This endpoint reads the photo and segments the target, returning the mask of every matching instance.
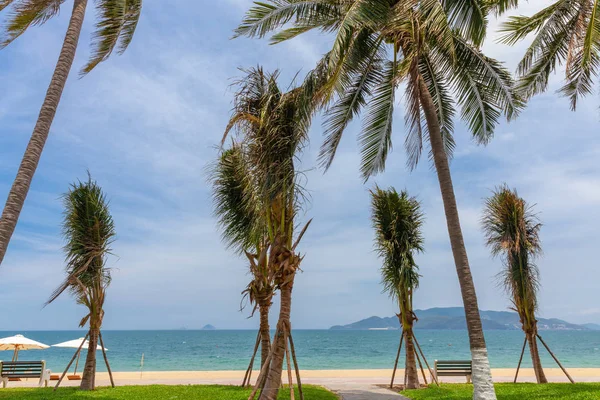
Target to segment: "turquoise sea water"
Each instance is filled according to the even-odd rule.
[[[139,371],[142,352],[145,358],[144,370],[242,370],[246,368],[256,339],[256,331],[234,330],[201,331],[182,330],[178,331],[104,331],[103,335],[112,369],[116,371]],[[293,333],[299,364],[302,369],[367,369],[392,368],[399,339],[399,331],[352,331],[298,330]],[[600,367],[600,331],[541,331],[542,336],[562,362],[569,367]],[[417,330],[416,335],[428,359],[469,359],[469,352],[467,332],[458,330]],[[487,331],[486,336],[491,365],[495,368],[515,368],[523,341],[523,334],[518,331]],[[66,366],[75,349],[51,348],[47,350],[24,351],[20,353],[20,360],[46,360],[49,367],[56,372]],[[54,344],[82,337],[82,332],[56,331],[34,331],[30,332],[0,332],[0,338],[19,333],[46,344]],[[556,365],[546,352],[542,350],[543,364],[549,368]],[[0,360],[11,360],[12,352],[0,351]],[[98,363],[98,371],[104,371],[104,363]],[[525,365],[530,365],[526,356]]]

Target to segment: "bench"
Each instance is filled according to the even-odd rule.
[[[29,378],[39,378],[39,388],[43,384],[47,387],[50,376],[50,370],[45,369],[46,361],[20,361],[4,362],[0,361],[0,378],[2,381],[3,388],[6,388],[8,381],[12,379]]]
[[[434,371],[436,379],[440,376],[465,376],[467,380],[467,383],[471,383],[472,371],[472,360],[451,360],[445,361],[439,360],[435,360]]]

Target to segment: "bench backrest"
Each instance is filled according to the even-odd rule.
[[[443,372],[472,372],[472,360],[435,360],[435,367],[436,371]]]
[[[42,376],[44,369],[45,365],[45,361],[12,361],[10,362],[0,362],[0,376],[4,378],[38,378]]]

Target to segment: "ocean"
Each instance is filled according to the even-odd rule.
[[[184,330],[160,331],[102,331],[111,367],[115,371],[140,371],[140,359],[144,353],[144,371],[243,370],[247,367],[256,338],[256,332],[248,330],[226,330],[206,331]],[[335,369],[369,369],[392,368],[399,340],[400,331],[356,331],[298,330],[293,333],[300,369],[320,370]],[[600,331],[542,331],[541,335],[565,367],[600,367]],[[416,336],[427,358],[431,362],[436,359],[466,359],[470,358],[467,332],[459,330],[416,330]],[[523,333],[519,331],[486,331],[486,339],[492,368],[516,368],[523,341]],[[52,348],[46,350],[21,351],[19,360],[46,360],[48,367],[54,371],[60,371],[66,366],[76,349]],[[0,338],[21,333],[29,338],[51,345],[84,336],[81,331],[46,331],[14,332],[0,332]],[[544,367],[556,367],[555,363],[540,345]],[[0,360],[11,360],[12,352],[0,351]],[[531,365],[527,349],[524,361],[525,368]],[[104,362],[98,362],[98,371],[105,371]]]

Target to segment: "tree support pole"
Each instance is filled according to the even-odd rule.
[[[80,346],[73,356],[59,380],[55,386],[53,390],[54,392],[57,389],[67,373],[75,359],[80,352],[85,342],[89,336],[89,330],[88,332],[84,338],[84,339],[80,345]]]
[[[300,400],[304,400],[299,368],[298,363],[296,357],[295,348],[292,336],[292,333],[290,329],[288,339],[289,337],[289,341],[292,358],[295,369],[297,384],[300,397]]]
[[[264,384],[266,383],[268,371],[272,357],[273,352],[275,349],[276,341],[273,341],[272,345],[271,350],[261,369],[260,373],[255,386],[251,394],[247,400],[253,400],[260,389],[264,388]],[[278,326],[275,332],[275,338],[279,333],[279,328]]]
[[[103,355],[109,376],[111,382],[111,386],[114,388],[115,386],[111,369],[108,360],[106,353],[105,348],[103,341],[101,332],[99,330],[99,338],[102,349]]]
[[[257,354],[258,348],[260,344],[261,334],[260,329],[257,336],[257,338],[256,343],[254,349],[249,365],[246,371],[242,385],[242,387],[245,387],[250,385],[251,376],[254,362],[256,354]]]
[[[518,376],[520,368],[524,354],[525,348],[527,344],[527,336],[525,336],[524,344],[523,345],[522,350],[518,364],[516,371],[515,377],[513,383],[516,383],[517,381]]]
[[[393,389],[393,386],[397,369],[397,367],[399,360],[403,343],[404,337],[404,331],[402,331],[402,332],[395,362],[392,376],[390,385],[390,389]]]
[[[536,334],[536,335],[549,353],[565,374],[566,375],[570,382],[574,384],[575,382],[571,376],[569,375],[567,371],[560,362],[554,354],[547,345],[539,334]]]
[[[437,386],[439,387],[439,383],[436,376],[431,369],[425,356],[415,336],[413,334],[413,338],[416,345],[428,369],[428,370],[430,373]]]
[[[290,400],[295,400],[294,388],[293,383],[291,365],[291,359],[289,347],[288,342],[288,333],[286,332],[284,333],[285,353],[287,365],[287,371],[289,384],[290,394]]]
[[[422,374],[424,381],[425,385],[428,385],[428,383],[425,372],[424,371],[422,363],[417,350],[415,348],[414,352],[416,357]],[[414,340],[414,336],[413,334],[413,338]]]

